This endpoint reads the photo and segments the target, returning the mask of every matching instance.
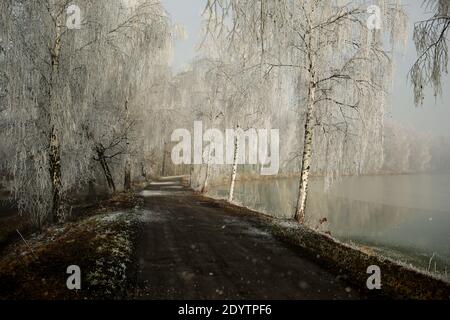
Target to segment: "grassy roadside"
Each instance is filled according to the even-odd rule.
[[[118,194],[109,199],[80,210],[78,217],[73,222],[53,226],[38,234],[33,234],[25,238],[26,242],[19,240],[5,248],[0,259],[0,298],[8,300],[21,299],[116,299],[127,297],[129,289],[128,279],[133,273],[133,264],[134,240],[138,227],[138,218],[132,209],[139,205],[139,199],[131,194]],[[78,291],[72,291],[67,289],[66,283],[68,275],[66,271],[69,265],[77,265],[81,268],[82,289]]]

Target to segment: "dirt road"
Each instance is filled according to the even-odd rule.
[[[148,299],[359,299],[360,295],[336,275],[329,272],[304,255],[300,249],[288,245],[273,237],[257,217],[234,214],[213,205],[213,203],[194,196],[192,192],[183,188],[179,178],[171,178],[149,185],[143,193],[144,199],[145,220],[137,252],[138,267],[137,280],[140,290],[136,293],[137,298]]]

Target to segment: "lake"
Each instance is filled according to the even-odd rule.
[[[422,269],[436,271],[450,279],[447,270],[450,271],[450,174],[422,174],[416,175],[367,176],[353,177],[344,177],[325,192],[322,179],[312,179],[309,196],[307,203],[307,223],[310,227],[331,232],[332,236],[344,242],[349,242],[362,246],[368,247],[374,251]],[[294,212],[298,189],[298,179],[278,179],[272,180],[237,182],[235,196],[236,203],[278,218],[291,218]],[[218,198],[227,198],[229,186],[216,186],[211,189],[208,195]],[[319,220],[327,218],[327,222],[320,224]]]

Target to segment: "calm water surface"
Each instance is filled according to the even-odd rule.
[[[335,237],[340,240],[370,247],[375,251],[423,269],[437,270],[443,274],[450,272],[450,174],[346,177],[334,184],[328,192],[324,192],[322,180],[318,179],[312,181],[307,206],[307,222],[311,227],[330,232]],[[298,179],[278,179],[280,180],[262,181],[238,182],[236,186],[235,201],[240,204],[279,218],[289,218],[293,216],[298,189]],[[219,198],[227,198],[228,186],[217,186],[210,191],[211,196]],[[320,226],[319,220],[325,217],[328,221]]]

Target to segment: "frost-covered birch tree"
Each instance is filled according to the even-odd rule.
[[[129,190],[134,176],[132,169],[141,166],[145,156],[145,143],[147,134],[155,134],[146,130],[152,120],[151,110],[160,107],[152,103],[155,95],[165,96],[164,77],[161,73],[161,66],[167,65],[170,56],[171,42],[170,25],[164,10],[159,2],[151,1],[126,2],[119,15],[118,20],[123,22],[119,25],[110,27],[110,39],[105,45],[105,50],[110,50],[109,63],[114,66],[101,74],[105,76],[102,80],[92,83],[92,87],[100,86],[100,93],[107,93],[95,102],[109,117],[93,114],[92,122],[96,124],[104,118],[103,126],[97,129],[95,149],[103,167],[108,167],[108,161],[120,170],[116,175],[123,179],[123,189]],[[103,170],[114,191],[115,185],[112,178]]]
[[[450,0],[425,0],[422,5],[428,11],[433,12],[433,15],[427,19],[415,23],[414,28],[414,41],[418,55],[417,59],[410,71],[410,77],[414,90],[414,100],[417,105],[422,104],[424,99],[424,90],[429,84],[433,89],[436,97],[442,94],[442,76],[448,73],[448,39],[450,27]]]
[[[221,1],[209,0],[207,7],[209,29],[225,33],[230,24],[228,35],[231,45],[248,47],[250,43],[257,43],[260,48],[261,63],[267,67],[267,74],[276,68],[284,68],[295,69],[297,73],[297,84],[298,110],[303,128],[300,133],[304,151],[300,153],[301,171],[297,207],[295,215],[298,221],[304,222],[310,172],[316,158],[319,154],[323,158],[315,161],[322,161],[326,177],[333,177],[339,173],[345,163],[356,163],[356,168],[362,168],[369,158],[382,154],[382,141],[381,134],[386,94],[390,78],[390,60],[388,52],[382,42],[384,35],[391,36],[392,43],[401,40],[405,29],[405,16],[399,1],[376,1],[381,13],[378,17],[381,23],[381,30],[368,30],[368,4],[364,1],[355,1],[347,4],[341,1],[300,0]],[[317,146],[326,151],[321,155],[313,149]]]
[[[15,195],[18,199],[19,208],[23,211],[29,211],[35,223],[40,226],[44,223],[46,216],[51,221],[55,221],[60,213],[63,184],[61,175],[62,155],[61,145],[62,139],[71,140],[70,135],[63,137],[64,128],[71,127],[74,119],[70,109],[61,110],[68,102],[69,87],[67,81],[62,80],[63,76],[68,74],[71,65],[70,54],[72,47],[63,46],[63,38],[71,37],[64,23],[67,1],[49,1],[41,2],[19,1],[2,1],[2,20],[6,24],[4,41],[6,48],[6,73],[9,80],[8,87],[7,116],[9,123],[7,134],[9,138],[16,143],[15,156],[11,158],[10,169],[13,174]]]
[[[204,127],[205,126],[214,129],[222,122],[225,114],[225,107],[223,99],[223,93],[224,87],[220,74],[216,68],[214,61],[205,61],[208,69],[204,75],[204,96],[203,103],[194,108],[197,120],[201,120]],[[201,192],[206,193],[208,189],[212,166],[217,163],[215,160],[219,141],[216,141],[217,136],[213,134],[208,137],[209,143],[204,148],[203,156],[204,170],[204,178],[202,183]]]
[[[120,105],[123,111],[126,102],[123,87],[131,83],[124,80],[150,74],[144,66],[136,75],[137,68],[129,70],[129,61],[122,55],[129,50],[138,50],[152,47],[152,51],[139,53],[148,60],[156,57],[151,53],[163,48],[159,37],[168,37],[164,31],[166,18],[158,1],[137,0],[133,1],[80,0],[75,7],[68,0],[20,1],[5,0],[1,2],[2,39],[0,45],[4,58],[6,86],[6,108],[4,113],[7,125],[5,133],[13,147],[14,153],[8,160],[9,168],[14,180],[14,192],[20,211],[30,214],[34,223],[38,226],[59,220],[63,214],[63,198],[65,193],[79,187],[92,177],[92,160],[96,153],[98,143],[92,130],[106,118],[109,122],[122,116],[113,112],[104,114],[94,109],[98,104],[111,103],[108,107]],[[115,129],[104,127],[105,131],[98,135],[102,139]],[[76,21],[77,26],[73,28],[74,13],[81,13],[81,21]],[[129,37],[141,41],[129,41]],[[130,101],[136,97],[129,96]]]
[[[255,140],[257,127],[270,127],[271,114],[267,111],[272,100],[273,86],[273,78],[266,74],[262,77],[263,68],[259,54],[259,45],[250,42],[246,46],[230,45],[227,36],[230,31],[221,29],[211,30],[207,20],[205,27],[205,38],[203,42],[202,51],[209,60],[214,62],[214,71],[218,76],[218,81],[221,87],[225,88],[222,93],[222,98],[225,129],[234,129],[234,136],[226,138],[234,140],[225,142],[233,146],[230,154],[226,154],[227,164],[231,164],[228,198],[229,203],[233,201],[235,187],[239,165],[257,166],[257,154],[250,154],[250,149],[254,150],[257,144]],[[249,150],[245,149],[248,145]]]

